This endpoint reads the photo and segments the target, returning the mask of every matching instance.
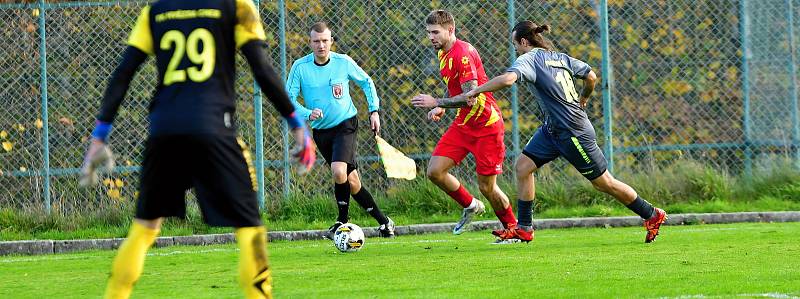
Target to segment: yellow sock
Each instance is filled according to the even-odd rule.
[[[244,227],[236,229],[235,233],[240,252],[239,270],[240,276],[240,284],[243,289],[247,299],[263,298],[272,299],[272,278],[268,263],[266,247],[266,229],[262,226],[256,227]]]
[[[160,230],[148,228],[134,221],[126,239],[121,245],[115,258],[112,265],[112,272],[108,282],[104,298],[108,299],[129,298],[133,289],[133,286],[140,276],[143,270],[144,263],[146,252],[153,243]]]

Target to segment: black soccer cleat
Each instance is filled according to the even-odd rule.
[[[334,235],[336,231],[340,226],[345,224],[339,221],[336,221],[334,224],[329,227],[327,232],[323,237],[330,240],[333,240]]]

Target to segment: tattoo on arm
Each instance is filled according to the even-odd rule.
[[[436,99],[437,105],[438,107],[447,108],[458,108],[462,107],[467,106],[467,98],[462,96],[452,97],[442,98]],[[462,94],[470,91],[478,87],[477,80],[471,80],[466,82],[461,85],[462,90]]]
[[[466,93],[474,89],[477,89],[478,85],[478,84],[477,80],[470,80],[466,82],[465,82],[461,85],[462,93]]]

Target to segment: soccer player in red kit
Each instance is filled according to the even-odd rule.
[[[484,204],[472,196],[449,170],[461,162],[469,152],[474,156],[480,192],[488,199],[496,215],[506,229],[516,232],[517,221],[507,197],[496,183],[497,174],[502,173],[502,164],[505,157],[504,132],[503,118],[492,93],[482,93],[471,99],[438,99],[426,94],[417,95],[412,100],[412,105],[417,107],[434,108],[428,112],[428,118],[434,121],[439,121],[445,112],[445,108],[458,108],[457,114],[454,121],[436,145],[428,165],[427,174],[428,178],[463,207],[462,217],[453,230],[453,234],[461,234],[475,215],[485,212]],[[426,17],[426,28],[428,36],[438,53],[440,73],[447,87],[448,98],[465,93],[488,81],[478,52],[471,44],[455,38],[455,23],[452,14],[444,10],[435,10]],[[524,236],[515,238],[523,241],[531,239]],[[520,235],[527,232],[519,230]]]

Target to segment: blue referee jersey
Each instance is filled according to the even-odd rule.
[[[365,94],[370,112],[379,110],[379,100],[374,83],[364,70],[356,64],[354,60],[347,55],[331,52],[329,61],[322,66],[315,63],[313,53],[294,61],[287,80],[286,87],[290,100],[294,105],[298,114],[305,119],[308,119],[313,109],[321,109],[323,117],[312,121],[310,126],[315,129],[324,129],[333,127],[356,115],[357,111],[350,96],[349,81],[353,81],[358,84]],[[300,104],[297,100],[298,95],[302,93],[304,104]]]

